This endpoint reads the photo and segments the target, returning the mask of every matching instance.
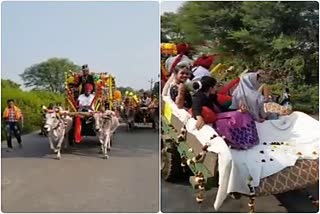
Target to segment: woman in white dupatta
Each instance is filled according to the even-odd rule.
[[[285,107],[273,102],[267,102],[264,95],[260,91],[259,93],[259,88],[261,88],[264,74],[263,70],[257,72],[244,74],[240,79],[239,85],[237,87],[234,91],[232,95],[232,103],[230,108],[237,108],[242,105],[245,105],[251,115],[254,119],[254,120],[258,122],[262,122],[267,119],[270,113],[275,113],[279,115],[287,115],[291,113],[291,110]]]

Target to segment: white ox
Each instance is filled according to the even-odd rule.
[[[61,148],[63,141],[64,143],[64,147],[67,148],[68,141],[67,143],[68,134],[72,126],[73,119],[69,116],[68,117],[67,112],[57,111],[52,111],[46,110],[46,119],[44,127],[48,135],[47,134],[49,141],[51,151],[52,150],[57,154],[56,158],[59,160],[61,157]],[[54,144],[54,143],[56,143],[56,148]]]
[[[103,154],[103,158],[106,159],[109,157],[107,153],[109,149],[110,151],[111,146],[111,142],[112,136],[118,127],[119,125],[119,120],[114,112],[109,110],[104,111],[106,112],[99,112],[94,114],[95,124],[95,130],[97,134],[99,140],[101,144],[101,149]]]

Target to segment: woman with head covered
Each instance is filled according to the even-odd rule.
[[[240,81],[237,87],[232,94],[232,101],[231,108],[236,108],[241,105],[245,105],[251,115],[254,119],[254,120],[258,122],[262,122],[267,119],[270,113],[276,113],[280,115],[286,115],[291,113],[290,110],[275,103],[271,102],[268,103],[268,91],[263,83],[265,78],[267,78],[264,71],[260,70],[256,72],[251,72],[243,75],[240,79]],[[263,95],[261,92],[259,91],[263,91]]]

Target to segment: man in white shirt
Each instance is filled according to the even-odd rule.
[[[95,96],[91,93],[93,89],[93,88],[92,84],[89,84],[89,83],[85,85],[85,93],[80,95],[78,98],[79,110],[80,112],[85,111],[89,111],[89,112],[93,111],[92,104],[93,101]]]
[[[194,62],[194,68],[192,69],[193,79],[191,80],[199,80],[204,76],[211,76],[211,74],[209,70],[212,64],[213,64],[214,58],[213,56],[208,56],[204,55],[200,57]]]

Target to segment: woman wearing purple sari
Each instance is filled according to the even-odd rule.
[[[205,76],[200,81],[199,89],[194,95],[192,101],[192,116],[197,120],[196,127],[197,129],[201,129],[205,123],[213,123],[213,126],[220,135],[225,137],[226,143],[235,149],[247,149],[259,143],[259,139],[254,121],[250,115],[246,110],[245,106],[240,103],[240,105],[234,109],[227,109],[222,106],[217,102],[216,87],[216,81],[214,78]],[[209,115],[212,119],[207,119],[205,115]],[[239,110],[235,110],[239,108]]]

